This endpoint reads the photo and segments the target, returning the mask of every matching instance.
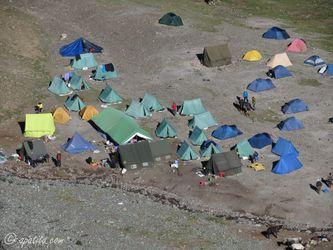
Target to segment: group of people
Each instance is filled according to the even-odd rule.
[[[314,188],[317,193],[320,194],[321,191],[326,192],[328,192],[328,190],[323,187],[323,183],[328,187],[326,188],[332,189],[333,187],[333,177],[332,173],[329,173],[329,174],[326,179],[322,178],[323,179],[318,179],[316,182],[316,184]]]
[[[251,99],[251,104],[249,100],[249,95],[247,91],[244,91],[242,97],[237,96],[238,104],[236,104],[237,108],[247,116],[249,115],[249,112],[253,110],[254,111],[256,107],[256,99],[253,95]]]

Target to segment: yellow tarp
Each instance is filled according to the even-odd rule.
[[[256,50],[252,50],[247,52],[246,52],[243,57],[243,60],[250,61],[258,61],[262,59],[262,55]]]
[[[271,68],[273,68],[279,65],[286,67],[291,66],[292,66],[292,64],[288,57],[287,53],[282,53],[274,55],[274,57],[267,62],[267,66]]]
[[[58,107],[53,113],[53,117],[55,122],[61,124],[65,124],[71,119],[70,115],[68,111],[61,107]]]
[[[91,118],[99,113],[99,112],[95,107],[91,105],[88,105],[82,109],[79,113],[82,119],[87,121],[91,120]]]
[[[41,137],[45,135],[49,135],[51,136],[54,134],[55,130],[54,120],[52,114],[50,113],[44,113],[42,114],[26,114],[25,127],[25,129],[24,136],[29,137],[33,137],[37,138]]]
[[[256,171],[260,171],[265,170],[265,168],[263,164],[259,163],[251,163],[253,164],[249,164],[248,167],[252,168]]]

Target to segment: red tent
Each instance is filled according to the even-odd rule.
[[[299,38],[297,38],[293,40],[287,47],[286,51],[289,52],[299,53],[304,52],[307,50],[307,46],[304,40]]]

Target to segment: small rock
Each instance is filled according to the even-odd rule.
[[[75,244],[81,246],[82,246],[82,242],[79,240],[77,240]]]

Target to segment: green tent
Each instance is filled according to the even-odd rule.
[[[84,53],[86,54],[81,54],[77,56],[73,59],[71,59],[70,66],[78,70],[84,70],[84,69],[97,67],[98,64],[97,63],[92,53]]]
[[[213,144],[215,143],[209,143],[209,145],[201,150],[200,149],[200,153],[201,157],[210,158],[212,154],[221,153],[222,151],[215,145]]]
[[[133,100],[132,101],[131,103],[125,112],[126,114],[135,118],[142,118],[146,117],[151,116],[151,112],[141,103],[137,101]]]
[[[55,127],[53,117],[51,113],[44,113],[40,114],[26,114],[25,125],[25,129],[24,136],[27,137],[33,137],[38,138],[43,136],[48,135],[52,136],[53,135],[55,131]]]
[[[171,12],[167,13],[164,16],[159,19],[159,23],[162,24],[170,26],[183,26],[183,23],[181,17]]]
[[[160,111],[164,110],[164,108],[157,99],[157,98],[152,95],[145,93],[143,98],[141,102],[145,106],[152,112]]]
[[[82,76],[77,75],[79,74],[74,73],[73,74],[69,82],[69,87],[73,89],[74,90],[86,90],[91,88],[91,86],[84,80]]]
[[[182,115],[187,115],[185,116],[191,115],[195,115],[200,114],[206,112],[205,108],[204,107],[200,98],[196,98],[198,99],[186,100],[185,100],[179,110],[179,113]]]
[[[55,76],[50,84],[48,90],[52,93],[61,96],[68,95],[72,93],[72,92],[66,85],[66,84],[61,77],[57,76]]]
[[[200,128],[201,129],[206,129],[213,126],[217,125],[217,123],[216,121],[210,112],[205,112],[194,116],[188,123],[189,127],[193,129],[196,126]]]
[[[187,141],[183,141],[181,145],[177,151],[177,153],[178,157],[182,160],[195,160],[199,159],[199,156],[195,151],[188,143]]]
[[[121,103],[123,100],[123,98],[119,96],[119,94],[113,89],[111,85],[107,85],[101,92],[99,96],[99,98],[102,102],[107,103]]]
[[[100,80],[98,81],[107,80],[112,78],[116,78],[118,75],[117,71],[114,68],[113,64],[111,63],[110,63],[106,65],[99,65],[95,71],[93,72],[92,77],[95,80]]]
[[[84,102],[81,100],[79,96],[75,94],[76,95],[70,96],[68,97],[64,104],[66,108],[70,111],[79,111],[85,107],[86,106]]]
[[[177,137],[177,133],[174,127],[164,118],[162,122],[158,125],[155,132],[157,137],[164,138],[168,138]]]
[[[236,145],[236,151],[240,158],[245,159],[247,159],[249,156],[254,154],[254,150],[253,149],[248,141],[249,140],[245,140],[240,142]]]
[[[215,46],[205,47],[203,53],[203,64],[208,67],[214,67],[226,65],[231,64],[231,54],[227,44],[222,44],[224,45],[219,45]]]
[[[101,112],[97,115],[92,118],[92,122],[101,130],[110,137],[114,141],[119,144],[125,144],[129,142],[132,138],[136,136],[145,139],[152,140],[152,136],[138,125],[135,120],[127,115],[123,112],[119,110],[111,108],[106,108]]]
[[[202,143],[208,139],[206,135],[203,130],[198,127],[195,127],[191,133],[190,132],[189,140],[193,143],[191,144],[200,146]]]

